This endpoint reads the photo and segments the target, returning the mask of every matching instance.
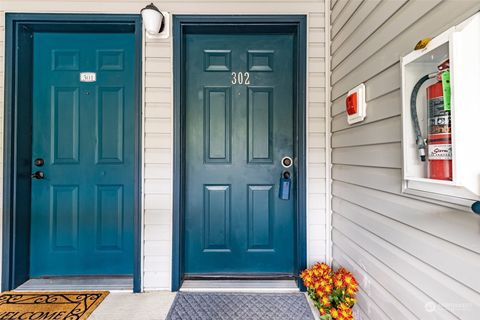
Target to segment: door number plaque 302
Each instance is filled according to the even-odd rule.
[[[231,84],[236,85],[236,84],[243,85],[250,85],[250,76],[249,72],[233,72],[231,73],[232,77],[231,80]]]

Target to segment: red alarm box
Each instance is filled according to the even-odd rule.
[[[365,89],[365,84],[360,84],[360,85],[349,91],[347,95],[346,102],[346,106],[347,120],[348,124],[351,124],[363,121],[365,119],[366,115]]]
[[[349,116],[356,114],[358,109],[357,106],[357,94],[355,91],[354,93],[346,97],[346,111]]]

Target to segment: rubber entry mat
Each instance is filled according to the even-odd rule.
[[[167,317],[167,320],[315,320],[304,294],[300,293],[235,293],[201,293],[179,292],[176,297]]]

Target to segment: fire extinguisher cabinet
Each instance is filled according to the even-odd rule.
[[[462,23],[449,29],[431,40],[425,48],[414,51],[401,58],[402,84],[402,123],[403,175],[402,192],[416,196],[425,198],[458,208],[469,210],[472,203],[480,198],[480,12]],[[417,91],[416,108],[412,108],[411,97],[415,86],[425,75],[431,75]],[[422,143],[418,143],[418,133],[414,120],[417,116],[423,142],[424,162],[421,157]],[[448,75],[438,71],[440,66],[444,67],[447,60]],[[448,76],[449,91],[442,90],[442,83],[446,84],[446,76]],[[416,117],[412,110],[416,110]]]

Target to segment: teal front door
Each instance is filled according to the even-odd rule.
[[[217,274],[257,276],[294,273],[294,253],[296,218],[296,200],[295,167],[284,168],[281,163],[282,157],[294,158],[294,104],[293,79],[294,39],[292,35],[272,34],[234,33],[230,34],[186,34],[185,39],[185,65],[184,102],[186,113],[185,124],[185,222],[184,270],[186,277]],[[283,171],[289,171],[292,178],[290,200],[279,199],[279,182]]]
[[[133,271],[134,160],[134,130],[135,126],[134,89],[135,42],[133,33],[61,33],[35,32],[34,37],[32,160],[32,189],[30,261],[30,277],[80,275],[131,275]]]

